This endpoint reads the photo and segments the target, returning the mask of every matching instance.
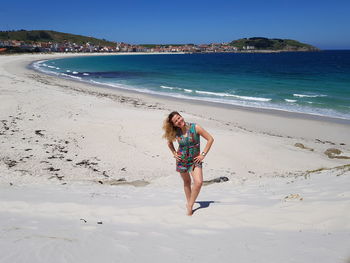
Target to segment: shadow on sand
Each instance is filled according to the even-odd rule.
[[[200,209],[207,208],[211,205],[209,204],[217,203],[221,203],[217,201],[196,201],[195,203],[199,204],[200,206],[193,210],[193,213],[197,212],[196,211]]]

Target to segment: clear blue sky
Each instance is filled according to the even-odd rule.
[[[230,1],[220,0],[211,1],[203,0],[178,0],[174,1],[168,0],[158,1],[152,0],[138,1],[119,0],[89,1],[69,1],[65,0],[55,1],[26,1],[20,0],[18,1],[2,1],[0,11],[0,30],[13,30],[24,29],[29,30],[44,29],[103,38],[109,40],[134,44],[147,43],[193,43],[197,44],[219,42],[227,42],[238,38],[260,36],[274,38],[288,38],[311,44],[323,49],[350,49],[350,0],[335,0],[331,1],[321,0],[293,0],[288,1],[284,0],[234,0]]]

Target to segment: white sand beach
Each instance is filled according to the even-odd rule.
[[[281,112],[246,109],[169,98],[122,90],[114,90],[41,74],[27,67],[32,61],[66,56],[70,54],[30,55],[0,56],[0,233],[0,263],[27,262],[208,262],[311,263],[350,263],[350,124],[345,121]],[[162,138],[162,121],[172,109],[181,112],[187,121],[200,124],[214,136],[215,142],[204,163],[204,181],[227,176],[228,182],[208,183],[202,188],[192,217],[186,216],[185,201],[181,179],[175,169],[175,161]]]

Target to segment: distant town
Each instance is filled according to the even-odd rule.
[[[105,53],[130,52],[161,53],[174,53],[178,52],[185,53],[192,53],[237,52],[269,52],[292,51],[316,51],[318,49],[310,45],[298,42],[299,41],[288,39],[271,39],[260,37],[244,38],[224,43],[198,44],[142,44],[134,45],[122,42],[115,42],[102,39],[52,31],[36,30],[31,31],[21,30],[16,31],[0,31],[0,54],[30,52],[40,52],[47,53],[54,52],[87,53],[96,53],[101,52]]]
[[[150,48],[148,45],[144,46],[140,45],[134,45],[121,42],[115,44],[115,46],[110,45],[110,46],[95,45],[91,43],[87,43],[79,45],[73,42],[56,43],[54,42],[42,42],[28,43],[24,41],[12,40],[0,40],[0,52],[5,50],[10,47],[15,47],[19,49],[35,52],[68,52],[79,53],[112,52],[110,53],[119,52],[144,52],[148,53],[175,52],[184,52],[188,53],[201,52],[235,52],[240,50],[236,47],[232,46],[227,43],[219,43],[195,45],[196,44],[174,45],[152,45]],[[254,46],[245,46],[242,50],[255,50]]]

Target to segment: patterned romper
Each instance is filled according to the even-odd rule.
[[[181,134],[181,130],[178,130],[176,137],[179,147],[176,153],[181,156],[181,160],[176,162],[176,172],[189,172],[195,168],[193,167],[202,167],[202,163],[198,164],[194,163],[194,158],[200,154],[200,137],[197,133],[195,129],[195,123],[186,123],[186,125],[191,125],[187,132],[186,137]]]

